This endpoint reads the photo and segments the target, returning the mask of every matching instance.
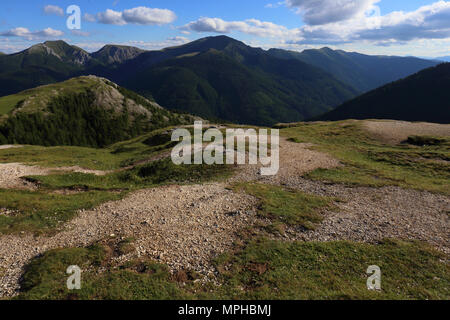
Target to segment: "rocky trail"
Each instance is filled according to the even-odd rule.
[[[0,297],[17,295],[18,283],[24,267],[32,258],[52,248],[79,246],[85,246],[97,241],[109,238],[135,238],[135,252],[116,258],[120,261],[136,257],[148,257],[168,265],[173,272],[182,269],[197,271],[205,280],[214,278],[215,271],[210,260],[230,248],[243,229],[256,223],[267,223],[257,215],[258,200],[248,195],[235,193],[227,188],[229,183],[245,181],[255,181],[280,185],[313,194],[331,196],[341,199],[334,210],[324,213],[325,219],[314,232],[288,228],[284,240],[324,241],[347,240],[373,242],[386,238],[416,239],[426,241],[449,254],[449,223],[450,201],[447,196],[393,187],[375,188],[334,185],[302,179],[303,174],[317,168],[330,168],[339,166],[339,162],[326,154],[311,150],[309,144],[299,144],[280,139],[280,171],[276,177],[264,177],[260,175],[258,166],[241,166],[238,171],[229,181],[198,185],[168,186],[138,191],[119,201],[105,203],[94,209],[80,212],[76,218],[66,224],[62,231],[51,237],[28,235],[0,235]],[[17,164],[0,164],[0,188],[27,188],[20,177],[24,175],[48,174],[51,170]]]

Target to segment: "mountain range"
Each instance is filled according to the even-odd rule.
[[[445,56],[441,57],[435,58],[437,60],[446,62],[450,62],[450,56]]]
[[[298,52],[275,49],[270,49],[269,53],[280,58],[291,59],[293,58],[323,69],[335,76],[339,80],[350,85],[361,93],[366,92],[379,87],[385,84],[401,79],[426,68],[434,66],[439,62],[412,57],[376,56],[366,55],[354,52],[347,52],[340,50],[333,50],[329,48],[324,48],[316,50],[306,50],[302,52]]]
[[[450,63],[444,63],[435,67],[429,68],[415,74],[406,78],[381,87],[345,103],[334,110],[322,116],[315,119],[316,120],[330,121],[349,119],[386,119],[442,123],[446,124],[450,123]]]
[[[265,50],[248,46],[241,42],[225,36],[203,38],[181,46],[155,51],[146,51],[132,47],[109,45],[92,54],[62,41],[49,41],[14,54],[0,56],[0,96],[10,95],[36,86],[49,84],[85,75],[94,75],[108,79],[123,87],[135,91],[148,99],[157,101],[161,105],[171,110],[187,112],[206,118],[256,125],[271,125],[278,122],[300,121],[315,117],[332,110],[343,103],[365,92],[385,84],[405,77],[425,68],[433,66],[439,62],[415,58],[370,56],[325,48],[318,50],[307,50],[302,53],[277,49]]]

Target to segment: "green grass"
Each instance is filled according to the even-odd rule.
[[[386,241],[376,245],[342,242],[319,243],[287,242],[262,240],[250,242],[243,250],[222,256],[217,262],[226,283],[218,290],[217,297],[232,299],[378,299],[449,299],[450,271],[448,264],[444,263],[444,256],[426,245],[416,242]],[[382,292],[367,291],[366,283],[367,279],[366,270],[371,265],[378,265],[382,272]]]
[[[117,156],[113,154],[110,149],[100,149],[77,147],[52,147],[30,146],[26,146],[21,148],[15,148],[0,150],[0,162],[4,163],[9,162],[9,163],[16,162],[32,165],[36,165],[53,168],[54,167],[79,166],[86,169],[103,170],[109,170],[118,168],[123,160],[129,155]]]
[[[22,231],[41,233],[53,232],[59,226],[73,218],[78,210],[83,209],[89,209],[107,201],[117,200],[124,196],[126,193],[118,194],[107,192],[93,191],[70,195],[52,194],[41,191],[36,192],[32,191],[8,190],[0,189],[0,208],[6,208],[17,211],[17,214],[10,216],[0,215],[0,233],[16,233]]]
[[[288,190],[281,187],[270,185],[251,183],[244,183],[233,186],[234,191],[239,192],[245,192],[256,197],[261,201],[260,210],[260,214],[266,217],[272,218],[276,223],[280,223],[292,226],[300,226],[307,229],[314,229],[316,225],[324,219],[318,210],[331,206],[333,199],[319,196],[311,195],[298,191]]]
[[[110,259],[112,254],[110,249],[97,245],[87,248],[75,248],[52,250],[33,260],[26,268],[22,283],[22,293],[17,299],[114,299],[137,300],[179,299],[237,299],[266,300],[291,299],[295,300],[314,299],[322,300],[341,299],[437,299],[448,300],[450,296],[448,289],[450,284],[450,269],[442,254],[419,242],[407,242],[387,240],[379,244],[363,244],[347,242],[316,243],[271,241],[260,239],[219,257],[215,262],[219,272],[220,287],[210,283],[204,286],[192,282],[196,277],[175,277],[170,275],[166,267],[151,261],[133,261],[117,266],[111,266]],[[68,276],[64,273],[69,265],[77,265],[83,270],[81,290],[69,291],[65,288]],[[367,277],[366,270],[371,265],[378,265],[382,270],[381,291],[369,291],[366,285]]]
[[[371,137],[361,127],[361,122],[346,122],[314,123],[306,123],[280,130],[281,134],[290,139],[290,141],[301,143],[303,142],[314,143],[319,151],[326,152],[339,159],[343,166],[332,169],[317,169],[306,176],[315,180],[325,180],[330,182],[372,186],[376,187],[390,185],[449,194],[450,168],[448,162],[450,158],[450,146],[446,143],[434,143],[433,145],[419,146],[409,144],[393,145],[387,145]]]
[[[69,299],[92,300],[100,299],[109,300],[136,300],[149,299],[154,300],[187,298],[188,296],[175,282],[171,280],[171,276],[166,266],[149,261],[127,263],[119,268],[110,267],[107,263],[110,255],[108,248],[101,245],[96,245],[86,248],[75,248],[50,250],[41,257],[33,260],[26,268],[21,285],[23,292],[17,299],[35,300],[50,299]],[[78,265],[82,270],[82,290],[70,291],[65,287],[68,276],[65,272],[69,265]],[[107,268],[105,272],[99,274],[96,272],[100,266]]]
[[[97,170],[112,170],[133,164],[133,163],[156,155],[160,152],[167,150],[171,147],[170,141],[164,141],[160,144],[147,145],[145,142],[153,137],[165,131],[165,129],[157,130],[133,139],[115,144],[109,147],[100,149],[93,148],[66,146],[49,147],[35,146],[25,146],[21,148],[13,148],[0,150],[0,162],[5,163],[17,162],[32,165],[37,165],[51,168],[56,167],[79,166],[83,168]]]
[[[26,95],[16,94],[15,95],[11,95],[2,97],[0,97],[0,116],[8,113],[15,108],[15,107],[18,103],[26,98]]]

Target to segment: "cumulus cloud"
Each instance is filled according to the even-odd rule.
[[[367,11],[370,11],[374,9],[374,5],[381,0],[287,0],[286,5],[291,8],[295,8],[299,14],[301,14],[305,23],[309,25],[319,25],[331,23],[333,22],[344,21],[357,17],[363,17]]]
[[[20,27],[3,32],[0,32],[0,36],[9,37],[20,37],[25,38],[29,40],[32,40],[38,38],[53,38],[62,36],[64,33],[61,31],[50,28],[47,28],[43,30],[33,32],[26,28]]]
[[[167,24],[173,22],[176,18],[176,14],[172,11],[167,9],[163,9],[142,7],[138,7],[136,8],[130,9],[123,11],[123,16],[124,20],[128,23],[132,23],[144,25],[160,25]]]
[[[444,39],[450,37],[450,2],[442,1],[430,5],[424,6],[415,11],[406,13],[404,12],[394,12],[380,18],[380,27],[373,29],[365,29],[357,32],[354,38],[385,41],[393,40],[404,41],[408,41],[418,39]]]
[[[290,30],[286,27],[269,22],[265,22],[255,19],[250,19],[243,21],[226,21],[219,18],[212,18],[204,17],[194,21],[193,21],[180,28],[183,31],[222,33],[229,33],[235,31],[239,31],[247,34],[265,37],[277,37],[289,34]]]
[[[142,49],[149,50],[157,50],[169,47],[177,46],[185,44],[189,42],[190,41],[188,38],[180,36],[176,36],[174,37],[170,37],[165,40],[161,41],[148,42],[144,41],[130,41],[126,44],[133,46],[138,47]]]
[[[392,12],[383,16],[376,4],[379,0],[363,0],[359,1],[339,0],[316,0],[312,1],[300,0],[288,0],[286,4],[298,8],[307,18],[308,23],[301,27],[292,29],[269,22],[265,22],[254,19],[239,21],[228,21],[218,18],[204,17],[180,27],[180,31],[185,33],[194,32],[223,33],[240,32],[261,37],[270,37],[275,38],[279,41],[279,45],[332,45],[362,42],[382,46],[389,46],[407,43],[413,40],[450,39],[450,1],[439,1],[429,5],[423,6],[416,10],[408,12],[400,11]],[[321,4],[321,10],[317,4]],[[335,5],[340,2],[340,6]],[[328,8],[324,4],[329,4]]]
[[[126,23],[124,19],[123,20],[122,12],[115,11],[110,9],[108,9],[104,12],[98,13],[96,16],[98,22],[105,24],[121,25],[125,25]]]
[[[174,37],[170,37],[164,40],[160,41],[146,42],[148,41],[131,41],[115,43],[118,45],[131,46],[140,48],[146,50],[157,50],[165,48],[170,47],[181,45],[186,43],[190,41],[188,38],[180,36],[176,36]],[[107,43],[101,42],[88,41],[84,42],[77,42],[73,44],[84,49],[90,52],[96,51],[104,47]],[[0,42],[0,48],[2,47]]]
[[[64,11],[61,7],[53,5],[48,5],[44,7],[44,13],[48,14],[49,15],[53,15],[64,16]]]
[[[358,19],[352,19],[345,22],[338,22],[315,26],[304,26],[299,30],[297,43],[319,43],[364,41],[368,41],[385,46],[418,39],[445,39],[450,37],[450,2],[446,1],[440,1],[430,5],[424,6],[412,12],[405,12],[401,11],[393,12],[383,16],[365,17]]]
[[[96,16],[97,21],[104,24],[123,25],[129,24],[150,25],[162,25],[167,24],[173,22],[176,18],[176,14],[172,11],[167,9],[149,8],[143,6],[125,10],[121,12],[108,9],[104,12],[99,12]]]

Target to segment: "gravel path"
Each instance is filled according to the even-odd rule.
[[[328,169],[336,167],[340,165],[339,161],[324,153],[312,150],[311,149],[312,144],[302,143],[297,143],[291,142],[284,138],[280,138],[280,167],[277,175],[264,177],[259,174],[261,165],[248,165],[242,166],[237,174],[229,180],[230,182],[241,181],[258,181],[275,184],[281,184],[292,177],[296,177],[301,176],[316,169],[321,168]]]
[[[227,189],[227,183],[239,181],[255,181],[281,185],[309,193],[336,197],[346,201],[336,203],[337,209],[325,213],[325,219],[315,232],[293,229],[287,230],[288,240],[323,241],[346,240],[375,242],[387,237],[424,240],[449,254],[449,224],[450,200],[447,196],[393,187],[375,189],[366,187],[349,187],[305,180],[300,176],[317,168],[330,168],[338,166],[339,162],[328,155],[309,149],[311,145],[293,143],[281,138],[280,155],[280,171],[276,177],[261,177],[258,166],[242,166],[236,175],[225,183],[214,183],[202,185],[170,186],[138,191],[119,201],[106,203],[93,210],[83,211],[59,233],[52,237],[35,237],[29,234],[0,236],[0,296],[10,296],[17,293],[19,279],[25,264],[34,257],[52,248],[62,247],[85,246],[97,241],[114,237],[124,238],[131,237],[136,238],[136,251],[126,258],[145,256],[167,264],[173,272],[182,268],[194,270],[209,279],[214,270],[210,261],[214,257],[230,248],[239,231],[260,221],[256,214],[257,200],[245,194],[237,194]],[[0,185],[20,180],[20,176],[33,174],[48,174],[48,169],[14,164],[0,165]],[[18,171],[8,173],[7,168]]]
[[[207,185],[171,186],[139,191],[122,200],[106,203],[93,210],[80,212],[79,216],[67,224],[65,230],[50,238],[42,237],[7,235],[1,237],[0,256],[0,268],[5,274],[0,279],[0,296],[15,295],[23,267],[30,259],[52,248],[82,246],[86,246],[92,243],[109,237],[116,236],[125,238],[132,237],[136,239],[136,256],[146,256],[167,264],[172,270],[191,269],[208,278],[214,271],[210,261],[214,257],[230,248],[236,237],[236,232],[249,225],[253,225],[257,219],[253,209],[258,202],[253,197],[243,194],[237,194],[227,189],[225,184],[205,184]]]
[[[408,240],[421,240],[429,243],[445,253],[450,255],[450,197],[423,191],[407,190],[397,187],[384,187],[376,189],[368,187],[347,187],[340,185],[329,185],[300,178],[292,178],[283,183],[288,187],[312,194],[335,197],[344,201],[336,203],[337,209],[326,212],[324,221],[313,231],[309,231],[290,229],[289,234],[293,240],[318,241],[326,241],[347,240],[374,243],[386,238],[394,238]]]

